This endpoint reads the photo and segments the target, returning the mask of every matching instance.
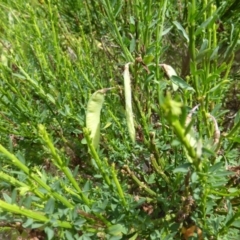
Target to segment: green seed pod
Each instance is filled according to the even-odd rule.
[[[127,63],[124,68],[124,74],[123,72],[124,82],[125,99],[126,111],[126,115],[127,123],[129,134],[133,142],[135,142],[135,132],[133,115],[132,106],[131,83],[130,79],[129,66],[130,63]]]
[[[87,108],[86,121],[86,125],[87,127],[90,131],[90,137],[95,148],[97,148],[99,143],[100,133],[100,114],[101,110],[104,100],[104,93],[101,92],[101,90],[99,91],[97,91],[93,94],[88,102]]]
[[[112,88],[107,88],[96,91],[95,94],[94,92],[88,102],[87,108],[86,119],[86,126],[90,131],[90,137],[92,140],[93,146],[96,148],[98,148],[100,136],[100,114],[104,100],[104,95],[107,91],[111,89]]]

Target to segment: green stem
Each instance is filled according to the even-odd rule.
[[[58,40],[58,33],[56,31],[55,23],[58,22],[58,19],[54,19],[57,17],[53,15],[58,15],[55,13],[53,13],[53,10],[56,11],[54,10],[56,9],[52,9],[52,7],[51,1],[48,1],[48,6],[50,18],[51,24],[51,34],[53,37],[53,41],[56,54],[56,56],[57,60],[56,58],[57,65],[56,63],[57,72],[58,74],[59,70],[60,62],[60,56]],[[55,8],[56,5],[53,6]]]
[[[11,185],[19,187],[27,187],[29,186],[24,183],[19,181],[13,177],[8,175],[9,174],[3,173],[5,172],[0,171],[0,179],[4,180],[5,181],[10,183]]]
[[[238,210],[234,215],[231,219],[230,217],[230,221],[229,219],[225,224],[225,226],[224,226],[220,229],[219,234],[221,234],[228,230],[229,228],[235,220],[237,220],[240,216],[240,208],[238,208]]]
[[[79,194],[86,205],[90,206],[90,201],[83,193],[81,189],[76,181],[73,176],[70,170],[67,166],[64,166],[65,164],[62,160],[60,156],[58,155],[54,146],[48,135],[48,134],[44,126],[43,125],[39,125],[39,132],[42,138],[49,149],[52,155],[54,164],[61,170],[72,184]]]
[[[200,170],[201,166],[199,161],[195,150],[194,147],[192,147],[190,143],[186,137],[185,135],[185,131],[182,127],[179,121],[180,120],[175,120],[171,123],[178,138],[183,144],[188,154],[197,170]]]
[[[196,43],[195,29],[196,21],[195,23],[196,5],[196,1],[194,0],[192,0],[190,4],[189,2],[188,15],[188,19],[189,27],[188,25],[189,31],[189,49],[191,60],[190,66],[191,72],[192,75],[193,73],[193,81],[195,90],[197,94],[197,98],[199,95],[198,77],[196,74],[197,69],[196,58],[195,41]]]
[[[128,173],[132,178],[139,186],[141,188],[151,195],[152,196],[157,196],[157,193],[156,193],[148,187],[145,183],[140,181],[129,168],[126,164],[124,167],[126,169]]]
[[[112,164],[111,171],[113,179],[113,181],[114,181],[117,188],[117,190],[124,206],[128,206],[127,205],[124,195],[121,185],[118,180],[117,175],[115,168],[115,164]]]
[[[239,197],[240,195],[240,191],[238,191],[231,193],[225,193],[216,191],[211,189],[210,191],[209,189],[209,193],[221,196],[227,197],[231,197],[235,196]]]
[[[159,164],[161,169],[164,169],[164,166],[165,164],[161,157],[155,142],[155,134],[151,132],[150,135],[150,148],[151,152],[153,152],[154,157],[155,155],[155,159],[157,159],[158,163]]]
[[[50,221],[45,215],[40,212],[35,212],[31,210],[25,209],[23,207],[19,207],[19,206],[7,203],[1,200],[0,201],[0,208],[8,212],[21,215],[35,220],[38,221],[46,223]],[[59,227],[66,228],[73,228],[73,227],[69,222],[65,221],[61,221],[57,220],[57,224]]]
[[[28,167],[27,167],[18,159],[6,149],[1,145],[0,146],[0,152],[1,152],[10,159],[15,166],[16,166],[29,176],[29,178],[35,181],[42,187],[49,192],[49,194],[53,196],[61,202],[66,206],[70,208],[73,208],[73,205],[65,198],[61,195],[56,192],[55,192],[44,182],[39,178],[32,172],[30,171]]]
[[[153,16],[152,15],[152,0],[148,0],[150,1],[147,1],[147,13],[143,14],[143,16],[141,20],[145,19],[144,20],[144,24],[145,28],[144,29],[143,42],[144,46],[149,46],[150,42],[150,37],[149,39],[150,31],[150,26],[149,26],[151,22]],[[144,13],[144,12],[143,8],[142,11],[140,12]],[[143,7],[144,9],[144,6],[142,6]],[[136,13],[137,15],[137,12]]]
[[[233,137],[232,136],[239,130],[240,126],[240,120],[236,123],[238,124],[235,124],[233,128],[231,130],[227,135],[227,138]]]
[[[24,183],[19,181],[13,177],[1,171],[0,174],[0,179],[2,179],[7,182],[8,182],[12,185],[18,187],[19,187],[20,192],[21,192],[21,188],[25,190],[23,191],[30,191],[36,194],[39,198],[44,199],[45,195],[33,187],[33,185],[30,179],[29,182],[32,185],[28,185]]]
[[[104,169],[105,169],[105,167],[99,157],[94,147],[90,138],[89,132],[88,129],[84,128],[83,130],[84,134],[85,137],[91,154],[97,165],[105,181],[108,185],[109,186],[111,187],[112,185],[109,177]]]
[[[137,109],[140,116],[141,121],[143,126],[144,132],[144,142],[148,147],[149,145],[149,140],[148,142],[149,137],[149,133],[148,129],[147,122],[144,112],[142,110],[141,105],[136,95],[134,93],[133,96],[134,101],[136,104]],[[147,136],[147,140],[146,138]]]
[[[158,67],[159,65],[160,49],[162,41],[162,34],[164,26],[165,16],[165,14],[167,6],[168,0],[165,0],[160,2],[164,4],[161,4],[159,7],[158,13],[159,13],[158,17],[159,21],[161,19],[160,23],[158,23],[156,30],[156,43],[155,47],[156,55],[156,67],[157,65],[156,72],[156,78],[159,79],[159,69]]]
[[[132,62],[134,61],[134,59],[129,51],[126,47],[126,46],[123,42],[122,38],[118,29],[115,17],[113,14],[114,10],[113,10],[109,1],[110,0],[105,0],[106,11],[111,22],[110,24],[113,26],[113,29],[116,35],[116,39],[121,47],[127,60],[127,61]]]
[[[159,173],[166,182],[167,183],[169,184],[170,182],[169,178],[168,178],[161,168],[157,163],[156,159],[152,156],[151,157],[151,161],[152,165],[156,171],[158,173]]]

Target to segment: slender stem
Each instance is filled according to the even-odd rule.
[[[159,15],[158,16],[158,20],[160,20],[160,24],[159,22],[157,29],[156,27],[156,43],[155,47],[156,55],[156,67],[157,65],[156,72],[156,78],[159,79],[159,67],[158,69],[159,64],[159,60],[161,49],[160,50],[162,39],[162,34],[164,26],[165,16],[165,14],[167,6],[168,0],[165,0],[160,2],[164,4],[159,5],[159,9],[158,11]]]
[[[35,181],[48,192],[57,199],[61,202],[66,206],[70,208],[74,207],[73,206],[69,201],[69,200],[64,197],[51,189],[51,187],[50,187],[32,172],[30,171],[28,167],[27,167],[18,159],[6,149],[1,145],[0,146],[0,151],[12,161],[12,163],[24,172],[29,176],[29,178]]]
[[[152,165],[156,171],[158,173],[159,173],[166,182],[167,183],[169,184],[170,182],[169,178],[167,176],[163,171],[159,165],[158,164],[156,160],[152,155],[151,157],[151,161]]]
[[[94,147],[90,138],[88,129],[84,128],[83,130],[84,134],[85,137],[91,154],[95,161],[104,179],[107,184],[111,187],[112,185],[109,177],[105,170],[105,166],[104,166],[102,161],[100,159]]]
[[[238,210],[233,216],[233,217],[228,220],[225,224],[225,226],[224,226],[219,230],[219,234],[223,233],[224,232],[229,229],[229,228],[235,220],[237,220],[240,216],[240,208],[238,208]]]
[[[59,65],[60,61],[60,56],[58,40],[58,35],[57,30],[55,26],[55,22],[57,22],[59,21],[55,19],[56,17],[56,13],[52,12],[55,11],[55,5],[52,5],[50,0],[48,2],[48,6],[49,12],[51,23],[51,34],[53,37],[54,46],[56,54],[57,62],[56,66],[57,72],[57,74],[59,69],[60,63]]]
[[[195,20],[196,8],[196,4],[195,0],[192,0],[190,4],[189,2],[188,9],[188,19],[189,27],[188,25],[189,31],[189,49],[191,60],[190,64],[191,74],[193,74],[193,81],[195,90],[197,94],[197,97],[199,97],[199,90],[198,77],[196,74],[197,69],[196,58],[196,52],[195,47],[196,49],[195,42],[196,42],[195,29],[196,24]]]
[[[110,0],[105,0],[106,11],[111,22],[109,22],[113,27],[114,33],[115,31],[116,39],[121,47],[127,60],[127,61],[132,62],[134,61],[134,59],[129,51],[126,47],[126,46],[123,42],[122,38],[118,29],[115,17],[113,14],[114,11],[113,10],[109,1]]]
[[[46,223],[50,221],[50,219],[45,216],[45,215],[40,212],[34,212],[34,211],[23,208],[16,205],[10,204],[5,202],[1,200],[0,201],[0,208],[5,210],[5,211],[14,213],[15,214],[19,214],[35,220],[38,221]],[[66,221],[61,221],[57,220],[57,224],[59,227],[68,228],[73,228],[72,224]]]
[[[39,125],[39,131],[41,136],[45,143],[48,147],[53,157],[53,161],[56,166],[62,171],[78,192],[85,204],[90,205],[90,201],[83,193],[81,189],[76,181],[73,176],[70,170],[65,164],[57,153],[55,148],[52,142],[49,137],[45,128],[43,125]]]
[[[121,185],[119,182],[118,178],[117,177],[117,173],[115,169],[115,164],[112,164],[111,171],[113,179],[114,183],[115,182],[117,189],[118,192],[124,206],[128,206],[127,205],[124,195]]]
[[[140,120],[141,119],[144,131],[144,133],[146,137],[144,137],[144,143],[148,145],[149,145],[149,134],[147,122],[146,117],[143,111],[142,110],[140,102],[135,94],[133,94],[133,98],[140,116]],[[147,136],[147,140],[146,138]]]
[[[154,133],[150,133],[150,148],[151,152],[153,152],[154,157],[155,155],[155,159],[157,159],[159,166],[160,164],[159,168],[164,169],[164,166],[165,164],[161,157],[158,149],[155,142],[155,135]]]
[[[235,192],[229,193],[225,193],[213,190],[214,189],[210,189],[209,192],[211,194],[213,194],[226,197],[231,197],[235,196],[239,197],[240,195],[240,190],[239,190]]]
[[[22,191],[20,190],[26,191],[30,191],[36,194],[39,198],[44,199],[45,197],[45,195],[36,189],[33,185],[32,181],[30,179],[28,180],[30,185],[28,185],[24,183],[19,181],[13,177],[1,171],[0,172],[0,179],[4,179],[3,180],[10,183],[11,185],[19,187],[20,192]]]
[[[235,124],[233,128],[231,130],[227,135],[228,138],[232,137],[240,128],[240,121],[238,121],[237,124]]]
[[[152,190],[143,182],[141,182],[129,168],[126,164],[124,167],[127,171],[128,173],[131,177],[139,186],[141,188],[151,195],[152,196],[157,196],[157,193],[156,193]]]

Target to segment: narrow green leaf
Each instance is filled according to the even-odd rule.
[[[44,224],[43,223],[33,222],[31,226],[31,229],[36,229],[44,226]]]
[[[223,163],[221,162],[219,162],[217,163],[211,167],[210,166],[209,172],[214,173],[212,172],[216,172],[216,171],[221,169],[223,167]]]
[[[196,36],[206,29],[207,27],[211,27],[216,21],[219,16],[218,17],[217,11],[204,22],[198,27],[195,33],[195,37]]]
[[[177,167],[173,170],[173,173],[187,173],[189,170],[191,166],[191,164],[190,163],[187,163],[183,164]]]
[[[11,202],[12,204],[16,203],[17,199],[17,194],[18,196],[16,188],[12,191],[11,196]]]
[[[223,89],[225,87],[223,85],[227,84],[231,81],[227,80],[224,80],[222,81],[218,84],[209,90],[207,93],[214,92],[219,89]]]
[[[173,21],[173,23],[182,34],[187,41],[188,42],[189,42],[189,38],[185,30],[179,22],[175,21]]]
[[[130,48],[129,46],[130,50],[131,54],[134,50],[135,52],[136,44],[136,39],[134,38],[132,38],[130,42]]]
[[[208,48],[206,49],[205,49],[201,51],[197,54],[196,59],[198,62],[202,60],[203,58],[207,57],[207,59],[212,52],[212,49]]]
[[[163,36],[169,33],[173,27],[172,26],[166,29],[162,32],[162,36]]]
[[[31,226],[34,221],[33,219],[29,218],[28,218],[26,222],[22,224],[22,227],[26,228]]]
[[[170,78],[172,82],[181,88],[185,90],[195,91],[193,87],[192,87],[186,82],[181,78],[177,76],[171,76],[171,78]]]
[[[218,58],[219,54],[218,56],[219,48],[219,46],[217,46],[212,52],[211,57],[210,55],[210,60],[214,60]]]
[[[50,102],[52,102],[53,104],[57,103],[55,101],[55,99],[51,94],[47,93],[46,96]]]

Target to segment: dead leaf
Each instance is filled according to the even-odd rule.
[[[197,233],[198,237],[198,240],[203,240],[202,231],[201,229],[194,225],[188,228],[183,227],[182,229],[182,233],[185,240],[187,240],[191,237],[195,235],[193,234]]]

